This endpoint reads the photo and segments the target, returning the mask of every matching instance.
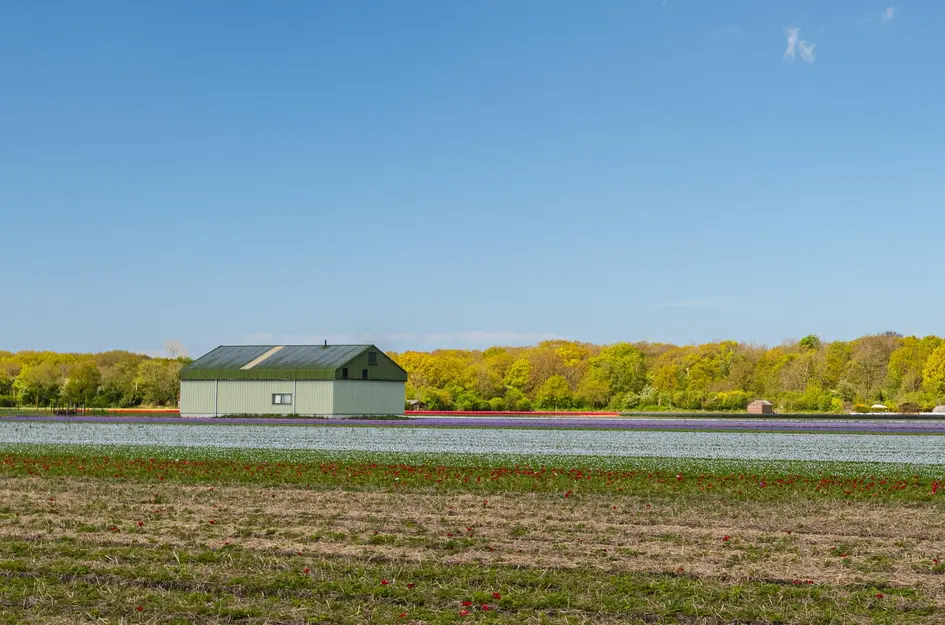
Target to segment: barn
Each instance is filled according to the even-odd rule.
[[[773,405],[772,403],[765,400],[756,400],[747,405],[747,412],[750,414],[756,414],[767,415],[774,414]]]
[[[374,345],[283,345],[219,346],[181,370],[180,410],[183,417],[207,417],[233,415],[363,416],[370,415],[403,415],[407,372]]]

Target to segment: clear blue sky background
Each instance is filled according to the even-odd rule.
[[[786,2],[673,0],[518,0],[364,2],[94,1],[0,2],[0,221],[3,270],[0,285],[0,349],[160,351],[165,340],[178,339],[194,356],[220,343],[371,341],[390,349],[526,344],[551,336],[598,342],[629,340],[700,342],[720,338],[771,343],[813,332],[834,340],[890,329],[906,333],[945,333],[945,2],[934,0],[891,6],[859,0]]]

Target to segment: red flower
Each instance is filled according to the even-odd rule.
[[[472,604],[472,602],[468,600],[466,600],[462,602],[462,606],[466,607],[470,607]]]
[[[143,606],[139,605],[137,606],[136,607],[136,611],[143,611]]]
[[[413,583],[408,583],[407,586],[408,589],[411,589],[415,587],[415,584]]]
[[[382,579],[381,582],[382,585],[389,585],[389,581],[386,579]]]
[[[469,611],[465,609],[459,611],[459,615],[461,616],[465,616],[469,614]]]
[[[487,604],[483,604],[482,603],[481,608],[483,611],[487,611],[491,610],[491,607]]]
[[[728,542],[730,540],[730,536],[726,535],[722,538],[723,543],[724,542]]]
[[[137,524],[140,528],[141,527],[143,526],[143,522],[142,521],[138,521]]]
[[[883,599],[884,598],[884,594],[881,592],[877,592],[879,593],[876,593],[875,597],[879,599]]]
[[[498,592],[493,592],[492,595],[493,598],[497,600],[501,599],[501,594]]]
[[[404,619],[402,618],[406,618],[406,613],[400,613],[399,618]]]
[[[307,567],[303,569],[303,573],[307,574],[310,573],[310,569],[311,568]]]
[[[209,524],[213,525],[217,522],[214,520],[209,520]]]

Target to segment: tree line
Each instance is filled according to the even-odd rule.
[[[30,406],[34,407],[83,406],[95,408],[151,406],[177,406],[179,391],[180,369],[191,361],[186,358],[154,358],[125,351],[111,351],[94,354],[79,354],[42,351],[22,351],[15,353],[0,351],[0,407]]]
[[[816,334],[770,347],[727,341],[685,346],[645,342],[598,345],[562,340],[546,341],[532,347],[517,348],[495,347],[482,351],[461,350],[411,351],[392,355],[408,371],[407,398],[420,401],[430,410],[552,410],[573,409],[630,411],[689,410],[728,411],[744,410],[753,399],[769,399],[780,412],[836,412],[862,410],[880,402],[891,410],[910,412],[925,411],[945,402],[945,340],[936,336],[918,337],[885,332],[847,341],[824,342]]]
[[[945,340],[936,336],[918,337],[885,332],[847,341],[823,342],[816,334],[770,347],[727,341],[685,346],[643,342],[600,345],[564,340],[545,341],[530,347],[494,347],[484,350],[410,351],[390,354],[409,374],[405,399],[421,401],[430,410],[600,410],[631,411],[688,410],[739,411],[756,399],[768,399],[781,412],[842,412],[882,403],[892,410],[925,411],[945,402]],[[15,353],[0,351],[0,406],[73,406],[104,407],[177,406],[180,371],[191,360],[183,357],[156,358],[124,351],[85,354],[27,351]]]

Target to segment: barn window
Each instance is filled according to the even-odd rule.
[[[368,379],[368,371],[367,369],[363,369],[362,372],[362,379]]]
[[[292,394],[272,394],[272,405],[292,405]]]
[[[369,352],[368,355],[368,361],[369,365],[376,365],[377,363],[377,352]]]
[[[342,368],[342,379],[348,379],[349,377],[349,372],[348,368]]]

